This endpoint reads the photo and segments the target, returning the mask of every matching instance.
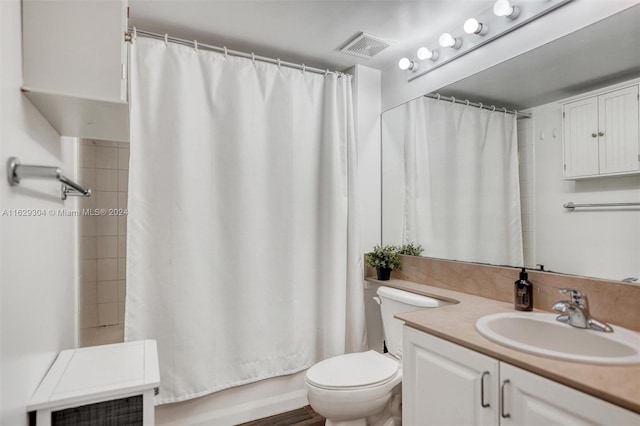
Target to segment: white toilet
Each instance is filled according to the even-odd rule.
[[[341,355],[327,359],[316,364],[307,370],[305,381],[310,405],[316,412],[326,418],[325,426],[364,426],[368,425],[401,426],[402,330],[403,322],[394,318],[395,314],[440,306],[444,303],[442,301],[392,288],[381,286],[377,292],[380,306],[386,345],[389,352],[382,354],[372,350],[364,352]]]

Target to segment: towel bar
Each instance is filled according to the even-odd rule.
[[[52,166],[22,165],[17,157],[9,157],[7,165],[7,176],[11,186],[18,185],[23,178],[55,179],[62,182],[61,195],[61,200],[66,200],[68,196],[78,196],[91,197],[91,190],[83,188],[82,186],[64,176],[60,168]]]

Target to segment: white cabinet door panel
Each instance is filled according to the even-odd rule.
[[[498,361],[478,353],[408,327],[404,327],[403,344],[403,424],[412,426],[447,425],[497,425],[498,395],[497,391],[498,377]]]
[[[598,106],[597,97],[587,99],[564,105],[563,112],[564,151],[565,177],[575,177],[597,175],[599,170],[598,117]]]
[[[640,425],[640,415],[606,402],[587,394],[505,363],[500,363],[500,371],[501,383],[508,380],[504,387],[503,405],[500,422],[500,426],[580,425],[597,425],[636,426]]]
[[[600,174],[604,174],[636,171],[640,169],[638,160],[639,148],[639,138],[640,134],[638,126],[639,121],[638,108],[638,85],[604,94],[598,97],[599,115]]]

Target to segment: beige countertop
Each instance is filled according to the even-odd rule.
[[[371,278],[366,278],[370,282],[460,303],[444,306],[437,309],[421,310],[397,315],[409,326],[468,348],[558,382],[630,410],[640,413],[640,365],[615,366],[581,363],[553,359],[517,351],[495,343],[481,336],[475,329],[475,324],[478,319],[486,315],[502,312],[510,312],[515,311],[512,304],[486,298],[402,280],[379,281]]]

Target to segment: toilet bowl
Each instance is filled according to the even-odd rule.
[[[442,302],[431,298],[386,287],[380,287],[377,292],[381,309],[385,341],[390,353],[382,354],[373,350],[336,356],[319,362],[307,370],[305,380],[309,403],[316,412],[326,418],[326,426],[401,426],[402,339],[401,341],[403,322],[394,318],[396,314],[420,309],[441,306]]]

